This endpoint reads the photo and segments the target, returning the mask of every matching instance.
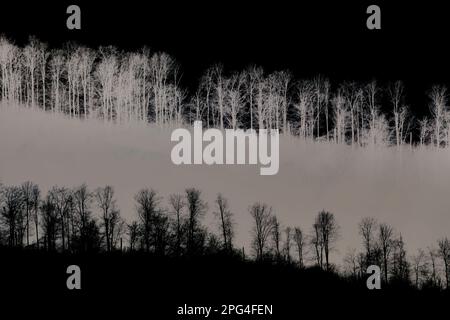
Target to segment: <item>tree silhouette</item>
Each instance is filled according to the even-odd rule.
[[[302,230],[299,227],[295,227],[294,232],[294,240],[297,250],[299,262],[299,267],[302,268],[304,267],[304,255],[305,241],[305,237]]]
[[[11,247],[18,245],[21,246],[23,243],[23,236],[24,222],[22,209],[23,207],[23,197],[22,188],[15,186],[6,186],[1,189],[1,201],[2,205],[1,210],[1,215],[2,221],[8,230],[8,245]]]
[[[88,242],[90,234],[91,213],[91,209],[93,197],[89,191],[86,184],[82,184],[81,186],[77,187],[73,190],[73,194],[74,212],[76,216],[77,226],[77,234],[75,237],[79,236],[79,249],[82,251],[88,251]]]
[[[438,245],[439,255],[441,257],[444,267],[444,273],[446,284],[446,288],[449,288],[450,284],[450,268],[449,263],[450,265],[450,242],[447,238],[443,238],[438,241]]]
[[[340,228],[333,213],[323,210],[316,214],[311,235],[307,236],[299,227],[283,226],[267,204],[256,202],[248,208],[253,221],[251,244],[255,254],[255,261],[301,269],[307,269],[314,266],[308,263],[312,258],[323,271],[344,277],[352,283],[364,279],[368,264],[375,264],[382,267],[385,283],[391,287],[411,288],[413,283],[420,290],[432,289],[437,291],[448,289],[450,252],[449,240],[445,236],[437,242],[437,248],[429,247],[427,251],[419,249],[415,255],[408,257],[402,235],[395,235],[393,227],[385,223],[378,224],[374,218],[364,218],[357,227],[363,239],[363,253],[350,248],[344,258],[343,273],[331,263],[330,255],[340,235]],[[26,238],[30,251],[33,247],[32,237],[27,238],[27,221],[35,223],[35,248],[70,254],[111,252],[120,243],[122,249],[122,235],[124,222],[120,217],[112,186],[99,187],[92,194],[86,184],[71,188],[55,186],[49,190],[42,200],[39,187],[30,181],[17,186],[5,186],[0,184],[0,247],[6,244],[11,247],[22,247]],[[219,232],[215,234],[202,225],[202,219],[208,210],[206,202],[202,199],[200,190],[193,188],[186,189],[184,194],[171,194],[168,199],[169,209],[163,209],[160,205],[161,199],[153,189],[144,188],[135,195],[138,220],[126,225],[129,247],[120,254],[141,250],[155,257],[167,256],[181,258],[185,254],[190,257],[205,256],[213,257],[225,253],[226,259],[239,259],[244,263],[248,262],[243,250],[236,250],[233,245],[234,223],[228,200],[219,193],[216,198],[214,214],[217,219]],[[294,245],[299,260],[292,264],[291,249]],[[309,242],[314,250],[309,253],[306,247]]]
[[[325,256],[325,269],[330,271],[330,263],[329,259],[330,251],[332,250],[334,242],[338,239],[339,233],[339,227],[334,217],[334,214],[324,210],[322,210],[317,215],[313,226],[314,230],[314,234],[316,246],[317,258],[320,267],[324,268],[323,260],[323,256]]]
[[[183,210],[186,205],[183,195],[179,194],[172,194],[169,198],[169,204],[173,213],[175,216],[175,235],[176,239],[175,248],[175,252],[178,257],[181,253],[182,249],[182,244],[184,232],[183,227],[184,224],[183,219]]]
[[[52,197],[49,193],[41,205],[42,217],[42,226],[44,233],[45,240],[44,243],[45,248],[50,251],[56,251],[56,244],[58,232],[58,217],[55,206],[52,200]]]
[[[98,188],[95,193],[95,197],[98,205],[101,210],[102,214],[102,221],[106,244],[107,251],[112,251],[115,247],[116,243],[122,232],[123,222],[120,216],[120,212],[117,208],[116,204],[116,200],[114,198],[114,188],[108,185],[102,188]]]
[[[390,226],[384,223],[383,223],[379,225],[379,243],[382,251],[383,257],[383,264],[385,281],[388,282],[388,265],[390,258],[390,256],[394,242],[393,239],[393,228]]]
[[[268,243],[268,239],[271,234],[273,230],[274,221],[271,207],[264,203],[260,203],[256,202],[249,209],[250,214],[254,221],[253,230],[252,228],[253,239],[252,244],[255,251],[257,260],[262,260],[267,250]]]
[[[206,203],[200,198],[201,192],[197,189],[193,188],[189,188],[185,190],[186,194],[187,208],[188,212],[187,229],[187,250],[188,254],[192,254],[199,250],[201,247],[204,239],[203,234],[203,230],[201,229],[200,220],[203,216],[207,208]]]
[[[371,217],[367,217],[362,219],[358,226],[359,228],[359,233],[363,239],[363,243],[365,250],[365,259],[366,267],[372,264],[373,258],[373,252],[375,244],[375,237],[374,233],[376,229],[377,223],[375,219]]]
[[[71,213],[72,200],[73,200],[71,191],[65,187],[59,187],[55,186],[50,190],[49,194],[51,198],[51,202],[57,215],[59,219],[60,227],[61,231],[62,247],[62,251],[66,250],[66,245],[67,239],[70,239],[70,226],[69,222],[71,218],[72,212]]]
[[[219,228],[223,238],[223,247],[225,251],[231,252],[233,245],[232,243],[234,234],[233,225],[234,224],[233,219],[233,215],[229,208],[228,200],[219,193],[216,199],[216,204],[217,210],[215,213],[219,220]]]
[[[150,252],[151,242],[151,238],[153,225],[152,224],[159,209],[159,205],[160,199],[157,195],[155,190],[146,188],[139,191],[135,198],[137,205],[137,209],[138,215],[142,230],[142,234],[146,252]]]

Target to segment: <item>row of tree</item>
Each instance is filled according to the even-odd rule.
[[[380,266],[384,282],[394,282],[403,283],[412,281],[415,286],[419,288],[439,288],[443,287],[448,289],[450,286],[450,264],[450,242],[447,237],[438,240],[437,247],[433,246],[429,246],[426,250],[422,249],[418,249],[416,254],[409,257],[407,254],[404,241],[401,234],[397,234],[392,226],[385,223],[378,223],[375,218],[368,217],[362,219],[358,226],[360,236],[362,237],[364,251],[359,253],[354,249],[350,249],[345,256],[344,261],[344,265],[345,273],[354,278],[363,278],[369,265],[376,265]]]
[[[154,122],[159,125],[170,125],[192,124],[194,120],[202,120],[206,127],[256,129],[261,128],[278,129],[286,134],[294,134],[306,139],[317,139],[362,146],[373,145],[431,144],[437,146],[448,146],[450,142],[450,111],[447,107],[446,87],[435,86],[429,93],[429,103],[430,115],[416,121],[405,103],[404,88],[400,80],[382,89],[375,81],[364,84],[348,82],[334,86],[325,78],[320,77],[310,80],[296,80],[288,70],[265,74],[262,68],[250,67],[243,71],[226,74],[221,65],[216,65],[205,71],[196,89],[190,94],[180,86],[180,74],[179,67],[173,58],[164,53],[151,53],[147,47],[137,52],[123,52],[113,47],[101,47],[96,50],[68,43],[64,49],[51,49],[33,37],[24,48],[20,48],[4,37],[0,37],[0,80],[2,101],[57,112],[62,112],[74,117],[84,118],[97,117],[106,121],[125,122],[133,121]]]
[[[135,196],[137,219],[128,224],[121,217],[112,186],[104,186],[91,192],[85,184],[72,188],[53,186],[44,197],[38,186],[30,181],[18,186],[0,186],[0,244],[12,247],[26,247],[49,251],[82,252],[140,251],[160,256],[194,256],[220,253],[239,256],[248,260],[243,249],[237,249],[234,244],[235,222],[228,200],[220,193],[215,199],[213,211],[217,225],[216,232],[211,232],[201,223],[208,210],[208,205],[201,197],[201,192],[194,188],[187,188],[183,194],[173,194],[169,196],[166,205],[155,190],[146,188],[139,191]],[[418,287],[449,288],[450,241],[446,238],[439,240],[437,248],[430,247],[425,251],[421,249],[413,257],[408,257],[401,234],[397,234],[392,227],[384,223],[378,223],[374,218],[364,218],[359,225],[359,232],[363,240],[364,251],[358,254],[354,248],[345,255],[343,273],[353,279],[364,278],[369,265],[379,265],[382,270],[383,280],[387,283],[392,282],[413,283]],[[330,256],[340,235],[340,228],[333,213],[322,210],[316,216],[310,232],[306,232],[300,227],[283,227],[270,206],[257,202],[248,208],[253,221],[251,246],[254,260],[295,265],[301,268],[314,265],[326,271],[339,272],[338,266],[332,263]]]

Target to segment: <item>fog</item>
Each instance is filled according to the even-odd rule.
[[[228,198],[235,217],[237,231],[235,245],[249,250],[251,222],[247,207],[257,200],[271,205],[283,225],[298,226],[309,233],[317,211],[324,209],[334,213],[340,226],[340,238],[331,257],[332,262],[340,263],[348,248],[361,248],[357,226],[362,217],[370,216],[390,224],[403,236],[408,254],[413,254],[416,249],[434,245],[438,238],[450,235],[450,151],[427,148],[411,150],[408,146],[400,150],[395,148],[369,149],[334,144],[305,142],[293,137],[280,137],[280,161],[279,174],[272,176],[260,176],[258,165],[173,165],[170,158],[170,151],[175,142],[170,141],[171,128],[159,128],[152,125],[120,125],[106,124],[98,120],[78,120],[43,112],[2,106],[0,110],[0,181],[5,184],[17,184],[30,180],[38,184],[45,192],[53,185],[75,186],[86,182],[91,190],[107,184],[114,186],[122,216],[128,221],[137,218],[133,196],[143,187],[155,188],[164,198],[162,204],[167,205],[167,196],[193,186],[200,189],[209,206],[204,223],[211,231],[217,231],[213,213],[215,196],[219,192]]]

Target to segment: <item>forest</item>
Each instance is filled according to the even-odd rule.
[[[375,80],[364,83],[348,81],[336,84],[321,75],[311,79],[295,79],[288,70],[278,71],[268,74],[259,66],[250,66],[242,71],[228,72],[219,63],[205,70],[197,86],[187,89],[182,86],[182,68],[170,55],[145,48],[132,52],[125,52],[109,45],[95,49],[68,42],[63,48],[51,48],[32,36],[26,46],[19,47],[2,35],[0,39],[0,65],[1,101],[65,114],[82,119],[97,118],[118,123],[139,122],[151,122],[161,126],[192,125],[195,120],[201,120],[205,127],[253,129],[276,129],[285,134],[294,135],[303,139],[324,141],[355,146],[388,145],[429,145],[446,148],[450,142],[450,112],[447,107],[446,86],[436,85],[423,94],[428,96],[428,105],[420,106],[430,112],[418,119],[406,103],[405,88],[400,80],[381,86]]]
[[[383,87],[375,81],[364,83],[348,82],[336,84],[321,76],[305,80],[295,79],[289,71],[277,71],[267,75],[261,67],[251,66],[241,71],[229,73],[220,65],[213,66],[205,71],[196,88],[189,91],[181,85],[182,71],[175,59],[165,53],[153,52],[148,48],[133,52],[125,52],[113,47],[90,48],[71,43],[62,48],[52,48],[32,37],[27,45],[21,48],[5,37],[0,37],[0,79],[2,104],[66,115],[73,118],[86,119],[96,118],[108,123],[151,123],[157,126],[189,126],[199,119],[205,127],[241,129],[278,129],[283,135],[291,135],[304,140],[349,145],[357,147],[378,146],[400,146],[447,148],[450,143],[450,111],[447,106],[447,94],[445,86],[433,86],[427,93],[429,114],[417,119],[406,103],[405,88],[400,80]],[[355,248],[347,250],[343,265],[332,262],[335,245],[344,234],[340,233],[339,217],[327,210],[317,211],[314,223],[308,226],[285,226],[278,219],[275,211],[268,203],[258,202],[249,205],[247,214],[253,219],[251,251],[236,247],[234,240],[236,221],[229,198],[219,193],[213,203],[206,204],[199,189],[187,188],[185,192],[162,197],[155,189],[145,188],[134,195],[135,209],[133,221],[123,220],[114,192],[114,187],[109,185],[92,190],[85,184],[73,187],[52,186],[45,195],[37,184],[29,181],[19,185],[0,185],[0,243],[4,252],[16,248],[30,252],[65,254],[137,254],[176,259],[220,255],[243,262],[288,267],[307,272],[312,269],[342,277],[348,281],[360,281],[366,277],[366,270],[369,265],[380,265],[384,285],[402,284],[411,288],[449,291],[450,240],[445,236],[412,254],[407,251],[400,231],[388,224],[370,217],[362,219],[358,225],[361,251]],[[213,214],[217,224],[214,230],[208,230],[202,222],[206,214]]]
[[[266,203],[256,202],[247,207],[253,222],[251,230],[251,252],[245,252],[245,248],[237,248],[233,242],[235,233],[235,215],[228,199],[219,193],[211,206],[202,199],[201,191],[195,188],[187,188],[183,194],[170,194],[165,201],[154,189],[144,188],[135,195],[135,219],[127,224],[121,216],[112,186],[101,187],[91,191],[86,184],[72,188],[53,186],[45,196],[37,185],[29,181],[17,186],[0,186],[0,243],[3,248],[21,248],[26,250],[70,254],[140,253],[162,258],[199,258],[218,255],[242,261],[292,267],[301,270],[315,268],[341,276],[350,281],[358,281],[367,277],[366,272],[368,265],[380,265],[383,283],[390,285],[406,285],[420,289],[449,290],[450,240],[445,237],[412,255],[408,254],[400,232],[390,225],[369,217],[363,218],[358,225],[362,251],[351,249],[346,253],[343,266],[333,263],[334,246],[342,235],[337,217],[331,212],[323,210],[317,213],[312,226],[283,226],[273,208]],[[214,214],[216,227],[209,231],[202,222],[206,214]]]

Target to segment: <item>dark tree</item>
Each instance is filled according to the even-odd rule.
[[[323,269],[323,257],[322,250],[325,257],[325,266],[326,270],[330,270],[329,254],[333,247],[333,243],[337,240],[339,233],[339,227],[335,219],[334,214],[327,211],[321,210],[316,217],[314,225],[315,235],[317,238],[320,245],[320,265]]]
[[[233,215],[229,208],[228,200],[219,193],[216,199],[216,203],[217,211],[214,212],[219,219],[219,227],[221,235],[222,235],[223,247],[226,251],[231,252],[233,247],[232,241],[234,234],[233,226],[234,224],[233,219]]]
[[[169,198],[170,209],[175,216],[175,224],[174,228],[175,232],[175,246],[174,251],[176,256],[179,256],[181,254],[182,248],[181,246],[183,238],[183,210],[186,205],[183,195],[179,194],[172,194]]]
[[[104,188],[98,188],[95,193],[95,198],[96,198],[98,207],[101,209],[101,216],[103,229],[103,233],[105,237],[106,244],[106,248],[108,252],[114,249],[118,238],[119,238],[122,231],[122,226],[123,222],[120,216],[120,212],[117,208],[116,201],[114,198],[114,191],[113,187],[109,186],[105,186]]]
[[[78,236],[79,238],[79,249],[82,251],[87,251],[88,247],[88,242],[90,235],[91,228],[90,224],[92,219],[91,216],[91,209],[93,197],[87,187],[85,183],[73,190],[73,196],[74,212],[76,216],[77,226],[76,230],[77,234],[75,236],[75,230],[73,230],[73,237]]]
[[[36,185],[29,181],[27,181],[21,185],[22,192],[23,198],[23,206],[25,218],[26,232],[26,243],[28,247],[30,244],[30,224],[31,222],[33,209],[36,207],[34,201],[36,200],[35,197],[34,193],[36,188],[38,188],[37,185]]]
[[[273,230],[273,221],[272,208],[266,204],[262,203],[254,203],[249,209],[250,214],[254,220],[254,223],[252,231],[253,235],[253,247],[256,253],[257,260],[262,260],[267,249],[267,243],[270,236]]]
[[[393,240],[393,246],[392,269],[392,277],[395,282],[400,283],[409,283],[410,279],[410,272],[409,263],[407,260],[407,255],[404,243],[401,234],[398,239]]]
[[[34,222],[35,228],[36,246],[38,250],[39,248],[39,215],[40,211],[39,208],[41,201],[41,195],[40,190],[38,186],[34,184],[32,188],[31,194],[32,212],[32,217]]]
[[[56,243],[58,231],[58,215],[56,211],[56,208],[54,204],[50,195],[48,195],[41,205],[42,227],[44,234],[44,240],[45,238],[44,244],[45,248],[49,251],[56,251]]]
[[[187,206],[188,213],[187,230],[187,250],[188,254],[192,254],[198,251],[201,247],[205,238],[203,235],[202,228],[200,224],[201,219],[205,213],[207,209],[207,205],[201,198],[201,192],[197,189],[193,188],[189,188],[185,190],[186,194]]]
[[[284,251],[285,260],[290,263],[291,259],[290,251],[291,249],[292,231],[291,226],[290,228],[289,226],[284,229],[285,234]]]
[[[127,225],[128,229],[129,242],[130,248],[131,251],[135,250],[135,247],[139,237],[139,224],[135,221],[131,222],[133,223]]]
[[[157,195],[155,190],[146,188],[139,191],[135,198],[136,203],[137,201],[137,209],[139,220],[142,230],[142,235],[145,248],[146,252],[150,252],[151,243],[152,227],[152,223],[156,215],[159,210],[159,205],[160,199]]]
[[[304,235],[301,229],[302,228],[296,227],[294,230],[294,241],[297,248],[298,255],[299,261],[299,266],[300,268],[304,268],[304,255],[305,239]]]
[[[384,223],[383,223],[379,225],[379,245],[382,252],[383,270],[385,281],[388,282],[388,266],[393,245],[393,228],[390,226]]]
[[[274,246],[276,259],[278,262],[281,258],[281,252],[280,248],[281,238],[281,228],[280,223],[275,215],[274,215],[272,219],[272,233],[271,231],[272,236],[273,246]]]
[[[444,275],[446,283],[446,289],[450,288],[450,258],[450,242],[448,238],[443,238],[438,241],[438,252],[440,257],[441,257],[444,267]]]
[[[63,252],[66,248],[66,239],[70,239],[70,231],[69,231],[71,216],[72,212],[71,211],[73,203],[72,194],[70,190],[64,187],[60,187],[54,186],[49,192],[50,198],[56,212],[58,216],[61,230],[62,248]]]
[[[362,220],[359,224],[359,233],[363,239],[363,244],[366,251],[365,255],[367,256],[365,258],[366,262],[366,266],[373,264],[373,253],[375,245],[375,238],[374,233],[376,229],[377,223],[375,219],[371,217],[367,217],[362,219]]]
[[[22,210],[23,210],[23,197],[22,188],[15,186],[6,186],[1,189],[1,203],[1,215],[2,221],[6,227],[8,231],[8,244],[11,248],[17,245],[22,245],[23,239],[23,234],[24,222]]]

